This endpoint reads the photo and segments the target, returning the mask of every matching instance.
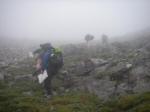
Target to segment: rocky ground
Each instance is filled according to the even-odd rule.
[[[62,46],[64,57],[64,66],[60,72],[54,77],[53,82],[53,92],[55,96],[51,101],[47,101],[44,97],[44,93],[42,85],[32,79],[32,75],[34,71],[35,59],[28,56],[29,50],[23,48],[1,47],[0,50],[0,89],[0,105],[4,105],[0,109],[0,111],[5,112],[12,110],[12,112],[75,112],[118,112],[148,112],[150,108],[149,96],[150,86],[150,38],[146,36],[141,39],[136,40],[136,45],[135,40],[131,41],[121,42],[116,42],[110,43],[106,46],[97,44],[93,45],[93,44],[88,47],[84,44],[74,45],[68,45]],[[6,110],[8,104],[11,106]],[[41,108],[46,109],[41,111]],[[9,99],[13,99],[12,101]]]
[[[99,97],[108,98],[115,95],[131,94],[146,92],[146,91],[150,91],[150,57],[150,49],[149,38],[148,38],[146,43],[141,46],[142,47],[133,46],[131,42],[117,43],[113,43],[111,44],[106,48],[99,46],[96,48],[101,47],[97,50],[93,51],[93,50],[95,46],[91,46],[90,50],[89,48],[87,55],[86,53],[86,49],[73,46],[68,47],[68,48],[73,49],[77,52],[72,52],[66,49],[66,55],[67,53],[69,54],[65,56],[65,65],[64,69],[66,70],[64,74],[66,78],[68,75],[68,80],[66,85],[72,85],[71,87],[69,86],[68,88],[73,88],[76,90],[81,90],[88,91],[95,94],[99,96]],[[84,49],[84,52],[81,51],[81,49]]]

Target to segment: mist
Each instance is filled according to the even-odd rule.
[[[15,39],[25,39],[23,40],[29,39],[35,41],[40,41],[44,42],[48,41],[52,43],[60,43],[58,44],[67,43],[75,43],[84,41],[84,36],[89,33],[95,36],[95,39],[99,39],[103,33],[111,37],[118,36],[137,31],[145,29],[150,27],[150,1],[148,0],[89,0],[0,0],[0,38],[6,38],[4,37]]]
[[[27,112],[107,112],[150,112],[150,0],[0,0],[0,112]]]

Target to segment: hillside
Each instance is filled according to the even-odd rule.
[[[89,45],[89,47],[85,44],[73,44],[65,45],[61,46],[64,56],[64,66],[60,72],[54,77],[53,82],[53,92],[54,96],[49,100],[44,97],[44,91],[42,86],[32,79],[32,74],[34,71],[35,59],[28,57],[28,52],[36,47],[32,48],[20,47],[10,45],[6,47],[0,47],[0,112],[67,112],[150,112],[150,45],[150,35],[144,34],[139,37],[131,40],[119,42],[108,43],[108,45],[97,44],[93,45]]]

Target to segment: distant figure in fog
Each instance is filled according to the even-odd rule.
[[[104,34],[102,36],[102,43],[104,46],[108,45],[108,36]]]

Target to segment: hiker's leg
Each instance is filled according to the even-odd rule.
[[[44,82],[44,87],[48,95],[50,94],[51,96],[52,92],[52,85],[51,85],[53,77],[54,76],[56,75],[58,71],[57,67],[50,65],[49,64],[47,71],[48,76],[46,80]]]
[[[50,74],[48,74],[48,76],[44,82],[44,87],[46,91],[47,96],[48,95],[51,95],[52,94],[52,90],[51,85],[52,78]]]

